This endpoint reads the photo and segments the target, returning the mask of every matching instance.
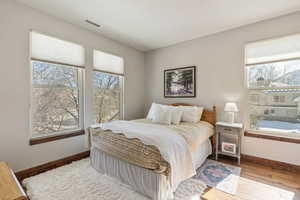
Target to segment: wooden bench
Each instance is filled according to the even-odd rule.
[[[13,172],[5,162],[0,162],[0,200],[29,200],[26,195],[24,191],[16,177]]]

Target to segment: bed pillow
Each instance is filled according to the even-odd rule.
[[[171,123],[177,125],[181,122],[183,112],[179,107],[171,106],[165,106],[165,108],[170,110],[171,112]]]
[[[182,118],[183,112],[181,108],[180,110],[180,107],[171,106],[165,105],[154,103],[153,102],[149,110],[147,117],[147,119],[152,120],[153,120],[154,116],[154,113],[157,108],[158,107],[159,107],[170,110],[171,112],[171,123],[176,125],[180,123]]]
[[[155,123],[157,123],[169,125],[171,124],[172,116],[172,110],[167,108],[167,106],[159,105],[158,104],[154,107],[153,112],[153,116],[152,121]]]
[[[151,107],[150,108],[146,118],[150,120],[153,120],[154,112],[155,108],[160,104],[152,103]]]
[[[200,121],[203,111],[203,107],[191,106],[179,106],[179,107],[182,111],[183,112],[182,115],[182,121],[187,122],[191,122],[196,123]]]

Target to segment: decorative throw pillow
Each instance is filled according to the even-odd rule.
[[[171,124],[172,115],[172,111],[165,106],[158,105],[154,107],[153,113],[153,117],[152,121],[155,123],[157,123],[169,125]]]
[[[182,117],[182,121],[187,122],[192,122],[196,123],[200,121],[203,111],[203,107],[191,106],[181,106],[179,107],[183,112]]]

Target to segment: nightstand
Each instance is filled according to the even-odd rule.
[[[243,131],[243,124],[237,123],[217,122],[216,125],[216,160],[218,160],[218,155],[220,154],[238,158],[238,164],[240,164],[241,144],[241,139]]]

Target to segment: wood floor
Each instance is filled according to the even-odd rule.
[[[212,188],[207,189],[200,199],[204,200],[300,200],[300,173],[294,173],[282,170],[274,169],[269,166],[264,166],[253,163],[242,161],[240,166],[241,168],[241,175],[238,186],[236,195],[231,195],[220,191],[216,189]],[[219,161],[229,164],[235,165],[237,163],[227,158],[219,159]]]

